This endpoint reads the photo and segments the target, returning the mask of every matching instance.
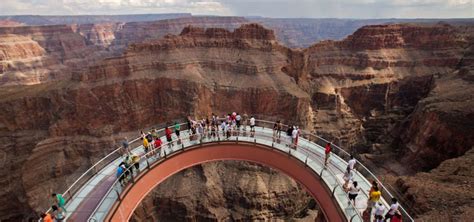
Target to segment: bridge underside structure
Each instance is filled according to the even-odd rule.
[[[282,133],[281,138],[277,138],[272,129],[273,123],[268,121],[258,120],[254,133],[249,133],[249,126],[245,130],[234,130],[229,138],[220,133],[216,137],[209,134],[191,136],[187,130],[182,130],[180,138],[174,137],[172,144],[164,143],[160,149],[155,148],[145,157],[141,139],[131,140],[131,146],[136,147],[132,152],[142,156],[140,163],[140,171],[132,173],[130,182],[126,186],[122,186],[115,175],[117,168],[124,158],[119,148],[110,153],[93,166],[69,187],[63,195],[67,201],[68,220],[77,221],[128,221],[139,203],[158,185],[169,177],[184,169],[207,162],[226,160],[242,160],[269,166],[289,176],[302,185],[317,202],[327,221],[364,221],[363,214],[367,207],[368,191],[371,185],[365,172],[369,171],[371,179],[378,180],[366,167],[358,163],[362,168],[354,173],[353,180],[358,182],[361,191],[356,200],[356,205],[349,203],[347,194],[343,188],[343,174],[347,166],[348,153],[336,146],[327,167],[324,166],[324,145],[327,141],[317,136],[303,133],[299,138],[297,146],[292,145],[291,138]],[[412,220],[402,207],[404,219]],[[390,194],[387,190],[383,197],[390,198]],[[382,198],[381,202],[388,207],[387,202]],[[162,141],[166,141],[166,137],[161,137]],[[386,189],[382,184],[382,193]],[[162,128],[159,133],[163,134]]]
[[[156,186],[172,175],[184,169],[207,162],[225,160],[241,160],[261,164],[278,170],[289,176],[303,185],[306,189],[315,199],[318,203],[325,216],[327,221],[345,221],[344,213],[338,209],[340,209],[332,195],[331,191],[326,187],[317,174],[300,161],[293,158],[289,158],[288,154],[264,145],[249,143],[251,142],[222,142],[218,143],[210,143],[198,148],[191,147],[188,149],[169,157],[166,161],[158,162],[155,166],[151,166],[149,170],[136,179],[135,183],[122,193],[121,200],[116,202],[108,216],[107,220],[116,221],[128,221],[136,208],[143,198]]]

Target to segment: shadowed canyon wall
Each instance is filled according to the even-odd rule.
[[[133,135],[140,129],[189,115],[200,117],[215,112],[221,114],[234,110],[284,119],[328,138],[354,152],[378,159],[381,163],[374,161],[374,165],[383,168],[384,160],[398,163],[410,171],[431,170],[447,159],[461,156],[472,148],[473,140],[473,86],[472,27],[443,25],[380,25],[363,27],[342,41],[324,41],[303,49],[291,49],[279,43],[274,32],[256,24],[245,24],[232,31],[220,28],[185,27],[179,35],[167,35],[160,39],[138,37],[141,43],[131,44],[120,55],[114,50],[106,50],[122,37],[107,35],[90,35],[100,28],[91,26],[58,26],[60,31],[50,31],[48,35],[10,37],[19,33],[18,29],[3,35],[2,58],[8,73],[17,72],[25,79],[39,79],[35,65],[13,66],[19,60],[38,58],[43,61],[51,59],[53,65],[81,64],[79,69],[63,68],[55,81],[39,81],[33,85],[15,85],[16,78],[2,76],[3,84],[0,88],[0,141],[4,167],[0,173],[0,182],[5,188],[0,191],[1,199],[9,202],[0,206],[1,219],[21,219],[47,207],[47,194],[51,191],[61,191],[94,161],[111,149],[124,134]],[[424,217],[432,213],[428,209],[434,208],[441,212],[446,209],[431,203],[411,192],[406,197],[418,206],[419,217]],[[409,191],[423,186],[408,174],[397,182],[397,186]],[[164,191],[163,196],[151,195],[143,204],[147,206],[169,200]],[[189,180],[178,175],[167,183],[179,180],[184,184],[203,179],[191,179],[201,174],[193,173]],[[203,216],[213,218],[229,217],[230,212],[208,213]],[[101,55],[81,56],[92,48],[100,48]],[[460,206],[456,212],[456,219],[468,214],[465,206]],[[295,189],[294,182],[285,182],[288,186],[281,192],[289,192]],[[53,52],[67,56],[60,60],[46,52]],[[185,210],[196,205],[177,201]],[[24,33],[36,33],[36,28],[24,27]],[[113,30],[127,30],[126,26],[112,26]],[[227,18],[230,26],[238,24],[233,18]],[[217,170],[216,164],[200,168]],[[266,208],[266,215],[273,215],[274,209]],[[147,213],[136,211],[139,220]],[[111,57],[101,60],[93,59],[106,55]],[[81,46],[69,51],[71,45]],[[46,39],[41,43],[32,38]],[[404,174],[389,167],[394,173]],[[199,189],[208,189],[203,184]],[[244,217],[239,213],[235,218]],[[297,191],[294,195],[304,195]]]

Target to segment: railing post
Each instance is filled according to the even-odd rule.
[[[332,197],[336,196],[335,195],[335,192],[336,188],[340,185],[338,184],[333,188],[332,193]]]
[[[306,156],[305,163],[306,168],[308,165],[307,164],[308,156]]]
[[[121,200],[120,193],[115,189],[114,190],[116,193],[118,197],[119,203]]]
[[[325,169],[326,168],[323,168],[320,173],[319,175],[321,180],[322,179],[322,175]]]
[[[355,217],[356,215],[357,217],[357,213],[351,217],[350,222],[352,222]]]
[[[134,181],[134,175],[133,170],[130,171],[131,177],[131,182],[133,185]],[[136,170],[137,172],[138,175],[138,170]],[[133,166],[132,167],[133,169]]]
[[[72,197],[70,189],[68,190],[68,194],[72,201]]]
[[[181,143],[182,147],[182,150],[184,150],[184,142]]]
[[[150,167],[148,159],[146,159],[147,167],[147,169],[150,169]]]

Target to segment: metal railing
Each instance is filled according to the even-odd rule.
[[[106,166],[107,166],[122,156],[122,147],[118,147],[93,165],[84,173],[70,186],[67,189],[63,194],[63,197],[68,201],[72,199],[76,193],[81,190],[85,183],[90,180]],[[358,160],[357,161],[358,163],[356,168],[358,168],[357,172],[363,176],[362,178],[366,180],[370,178],[378,182],[379,186],[381,189],[383,198],[388,200],[394,197],[391,193],[369,169]],[[302,130],[300,136],[308,140],[317,145],[322,149],[330,141],[306,131]],[[348,152],[336,145],[331,143],[333,148],[332,153],[343,160],[348,160],[350,156]],[[257,120],[257,125],[264,128],[268,128],[272,129],[275,122],[261,120]],[[399,209],[403,216],[404,221],[414,221],[413,219],[404,208],[400,205]],[[351,216],[351,222],[356,216],[362,220],[362,216],[359,211],[353,206],[357,214]],[[345,192],[341,183],[333,188],[333,192],[340,190]],[[131,148],[136,142],[141,142],[140,137],[139,137],[129,142]],[[308,150],[314,150],[316,147],[297,146],[300,148]],[[94,211],[94,215],[98,211],[104,200],[102,200]],[[107,193],[106,197],[117,184],[117,179]],[[187,130],[186,125],[186,123],[180,123],[182,130]],[[336,174],[329,169],[324,171],[329,172],[336,179]],[[158,132],[161,137],[164,129],[159,129]],[[368,193],[363,190],[362,194],[368,198]],[[304,163],[310,158],[306,155]],[[161,147],[166,147],[168,143],[164,143]],[[221,132],[220,127],[218,127],[217,133]],[[288,125],[283,125],[286,130]],[[166,156],[172,153],[166,154],[166,150],[164,150]],[[286,140],[285,142],[288,146],[292,144],[288,144]],[[181,140],[190,138],[187,138],[181,138]],[[153,150],[149,153],[156,151],[157,150]],[[151,164],[148,161],[147,165]],[[247,123],[247,129],[249,128]],[[285,133],[285,129],[282,133]],[[172,142],[178,142],[176,140]],[[320,175],[322,175],[323,169]]]
[[[327,140],[323,138],[305,130],[301,130],[302,134],[300,135],[324,148],[327,143],[331,143],[331,147],[333,148],[331,152],[335,154],[341,158],[347,161],[350,159],[351,154],[342,148]],[[365,179],[369,180],[369,179],[373,180],[377,182],[383,198],[388,201],[395,197],[383,183],[376,177],[374,173],[369,170],[360,160],[356,159],[357,163],[356,168],[357,172],[363,175]],[[399,202],[399,210],[401,213],[404,221],[414,221],[414,220],[403,206]],[[262,120],[258,120],[261,122],[271,126],[269,127],[273,127],[274,122]],[[288,129],[288,125],[283,125],[284,129]],[[363,193],[368,196],[368,193]]]
[[[111,152],[99,160],[94,164],[90,167],[82,174],[69,186],[67,188],[63,193],[61,193],[66,202],[72,200],[75,194],[81,190],[85,184],[100,172],[104,167],[109,165],[115,160],[123,156],[125,151],[123,146],[119,146],[121,147],[116,148]],[[167,124],[160,124],[155,127],[150,128],[148,131],[152,129],[152,128],[156,128],[159,135],[161,135],[165,132],[163,127]],[[132,147],[136,144],[141,144],[140,136],[128,142],[130,147]],[[46,213],[50,213],[52,209],[49,207]],[[180,123],[180,127],[186,124],[184,123]],[[182,122],[182,120],[178,120],[176,121]]]
[[[135,182],[134,178],[138,177],[149,170],[150,164],[158,164],[174,154],[182,150],[187,149],[184,145],[188,140],[191,146],[206,143],[210,143],[222,141],[248,142],[252,142],[252,138],[255,144],[263,144],[257,142],[262,139],[268,142],[266,145],[276,146],[274,137],[268,134],[259,132],[255,132],[251,138],[249,131],[246,136],[231,136],[229,140],[220,138],[225,138],[225,135],[221,135],[222,131],[218,130],[218,135],[216,138],[208,137],[202,138],[194,143],[191,143],[190,137],[186,137],[174,140],[171,143],[177,144],[178,140],[181,142],[181,149],[169,149],[169,143],[162,144],[161,148],[155,148],[143,155],[150,156],[154,153],[163,151],[163,158],[150,158],[146,159],[146,168],[135,175],[131,174],[131,184],[133,185]],[[322,167],[320,171],[318,171],[312,168],[314,173],[320,176],[322,180],[324,180],[330,191],[342,209],[347,205],[348,199],[342,184],[332,169]],[[94,218],[95,216],[100,210],[102,212],[101,216],[105,216],[105,212],[109,211],[112,205],[104,206],[105,199],[111,199],[111,196],[119,202],[121,201],[120,195],[124,189],[119,185],[119,179],[117,178],[92,213],[88,221],[100,221],[104,219],[103,217]],[[351,202],[350,205],[355,213],[350,215],[346,215],[347,219],[353,221],[356,219],[360,219],[355,221],[362,221],[362,216],[359,210]],[[313,158],[309,153],[301,159],[295,156],[293,157],[308,165],[307,159],[321,162],[320,166],[325,164],[318,158]],[[287,139],[282,139],[279,144],[289,148],[294,145]],[[302,146],[297,146],[295,150],[288,148],[288,155],[295,155],[298,149],[302,149]],[[323,176],[323,172],[328,172],[331,176]],[[130,166],[127,170],[133,169],[134,166]],[[193,148],[198,148],[201,146],[196,146]]]

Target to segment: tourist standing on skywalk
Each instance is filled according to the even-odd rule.
[[[384,221],[387,221],[389,218],[391,222],[392,220],[392,219],[395,215],[397,212],[399,207],[398,200],[396,198],[392,198],[392,203],[389,209],[389,210],[385,216]]]
[[[142,138],[144,150],[145,157],[146,156],[149,150],[149,142],[147,138],[145,137],[146,138]]]
[[[172,139],[172,133],[171,129],[167,126],[166,125],[165,132],[166,138],[169,145],[169,147],[172,147],[173,146]]]
[[[189,133],[191,133],[192,123],[191,122],[191,118],[189,115],[187,118],[187,128]]]
[[[349,159],[347,168],[351,170],[351,171],[354,170],[355,165],[357,161],[356,160],[354,156],[352,154],[350,157],[350,161]]]
[[[41,217],[43,222],[53,222],[53,216],[49,213],[43,213],[39,216]]]
[[[275,139],[277,136],[278,127],[278,123],[276,122],[275,121],[273,128],[273,138]]]
[[[175,133],[178,139],[180,138],[180,124],[177,122],[175,122],[175,127],[174,125],[175,131]]]
[[[347,192],[349,184],[349,183],[352,179],[353,178],[353,174],[352,170],[349,169],[351,168],[346,168],[345,172],[344,173],[343,178],[345,182],[343,186],[344,190]]]
[[[60,222],[65,220],[66,214],[63,209],[58,207],[59,206],[54,205],[51,207],[53,214],[54,219],[56,222]]]
[[[280,140],[281,136],[281,132],[283,128],[283,125],[281,121],[279,119],[277,122],[277,135]]]
[[[127,137],[124,137],[124,140],[122,142],[123,150],[123,154],[127,155],[128,154],[130,153],[129,146],[129,142]]]
[[[296,126],[293,126],[293,130],[291,134],[292,142],[292,147],[296,149],[296,146],[298,134],[298,130]]]
[[[248,117],[247,113],[243,113],[245,114],[242,116],[243,127],[243,131],[246,131],[246,128],[248,124]]]
[[[375,210],[375,222],[381,222],[385,221],[382,219],[384,218],[383,215],[385,211],[385,206],[380,202],[379,201],[376,205]]]
[[[369,210],[373,207],[375,206],[376,202],[378,202],[379,201],[381,196],[381,192],[378,187],[378,183],[374,180],[372,183],[372,185],[369,191],[368,190],[369,197],[367,205],[367,209]]]
[[[241,124],[242,118],[240,114],[238,113],[237,112],[236,121],[237,130],[240,131]]]
[[[354,205],[355,207],[356,205],[356,201],[355,203],[356,198],[358,195],[360,191],[360,189],[358,186],[357,188],[358,184],[355,180],[349,188],[348,196],[349,200],[349,204],[350,206],[350,201],[352,201]]]
[[[256,121],[254,117],[255,116],[251,116],[250,121],[250,130],[251,136],[255,136],[255,125]]]
[[[157,137],[154,142],[155,149],[158,155],[159,158],[161,155],[161,148],[162,142],[160,138],[158,137]]]
[[[332,148],[331,147],[331,143],[327,143],[325,149],[325,167],[327,166],[328,160],[329,160]]]
[[[55,202],[57,206],[61,208],[66,212],[65,206],[65,202],[66,202],[62,195],[60,194],[53,193],[51,196],[52,196],[54,202]]]

